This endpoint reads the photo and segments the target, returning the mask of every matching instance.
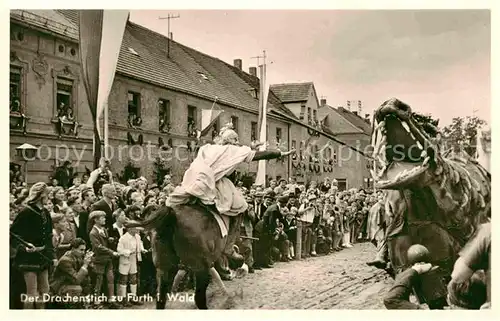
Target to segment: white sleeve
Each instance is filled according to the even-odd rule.
[[[87,182],[87,186],[93,188],[94,183],[97,181],[98,176],[100,172],[100,169],[98,168],[91,172],[91,173]]]

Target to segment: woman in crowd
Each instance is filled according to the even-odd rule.
[[[49,213],[43,206],[47,199],[48,193],[46,183],[40,182],[33,185],[30,189],[26,207],[19,212],[15,218],[10,228],[11,242],[11,246],[17,250],[14,260],[14,266],[23,272],[28,300],[24,300],[24,309],[40,308],[44,308],[44,303],[37,299],[49,292],[49,269],[57,262],[52,243],[52,220]]]
[[[66,195],[63,187],[61,186],[56,186],[52,191],[53,197],[52,201],[54,206],[54,212],[57,213],[64,214],[66,210],[68,207],[66,200]]]

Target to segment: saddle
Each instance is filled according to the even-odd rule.
[[[221,236],[224,237],[228,235],[229,225],[229,216],[221,214],[216,207],[215,204],[206,204],[202,203],[200,199],[195,197],[190,197],[187,203],[189,206],[198,208],[210,215],[212,215],[218,224],[221,232]]]
[[[210,214],[217,215],[221,215],[215,205],[216,204],[205,204],[198,198],[194,196],[190,197],[186,205],[190,205],[192,207],[197,207]]]

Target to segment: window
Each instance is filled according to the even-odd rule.
[[[257,139],[257,122],[251,122],[251,141],[256,141]]]
[[[330,160],[332,157],[332,150],[331,146],[328,146],[325,150],[324,156],[326,160]]]
[[[316,122],[317,122],[317,110],[313,110],[313,121]]]
[[[300,115],[300,120],[304,120],[304,116],[306,109],[305,105],[303,105],[301,106]]]
[[[312,117],[311,113],[311,109],[309,106],[307,113],[308,122],[310,123],[311,121],[311,115]]]
[[[75,69],[67,65],[60,69],[52,69],[51,73],[53,82],[53,113],[54,117],[53,122],[56,121],[59,125],[59,134],[61,134],[61,128],[66,129],[66,133],[72,132],[72,134],[77,135],[76,127],[81,127],[81,125],[77,123],[78,115],[78,87],[79,79],[78,74]],[[74,126],[72,130],[70,125]]]
[[[299,155],[302,159],[304,147],[304,143],[302,140],[300,143]]]
[[[296,149],[296,141],[294,140],[292,140],[291,145],[292,149]]]
[[[188,114],[187,118],[188,128],[188,136],[195,137],[197,134],[197,127],[196,129],[197,121],[197,108],[194,106],[188,106]]]
[[[57,117],[62,117],[66,115],[66,117],[69,113],[73,114],[72,98],[73,86],[72,81],[68,81],[63,79],[58,79],[57,86],[57,95],[56,99],[57,103]]]
[[[11,112],[21,112],[21,69],[16,67],[10,67],[10,88],[9,103]]]
[[[347,179],[342,179],[336,178],[338,185],[337,184],[338,188],[339,191],[343,191],[347,190]]]
[[[364,182],[365,188],[369,189],[373,188],[373,178],[371,177],[364,177]]]
[[[281,143],[282,135],[282,129],[280,128],[276,128],[276,140],[278,144]]]
[[[129,91],[128,94],[128,120],[129,126],[134,128],[139,126],[142,124],[141,113],[141,108],[140,104],[141,100],[140,95],[139,93]]]
[[[233,128],[236,133],[238,133],[238,117],[236,116],[231,116],[231,121],[233,125]]]
[[[159,124],[159,130],[162,132],[167,132],[169,131],[171,126],[170,121],[170,102],[167,100],[163,99],[159,99],[158,102]]]

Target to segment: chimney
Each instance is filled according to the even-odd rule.
[[[249,70],[250,75],[251,75],[255,77],[257,77],[257,67],[250,67]]]
[[[242,60],[240,59],[234,59],[234,67],[239,68],[237,69],[242,70]]]
[[[320,101],[320,106],[324,106],[328,103],[327,102],[325,98],[322,98]]]
[[[353,114],[357,116],[358,114],[358,112],[357,111],[353,111]]]
[[[365,121],[369,124],[371,124],[370,115],[371,114],[365,114]]]

